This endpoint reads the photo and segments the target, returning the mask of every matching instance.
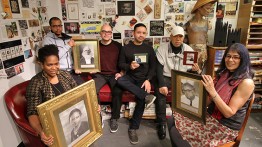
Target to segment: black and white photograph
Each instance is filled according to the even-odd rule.
[[[80,30],[80,28],[79,30],[80,26],[78,22],[65,22],[64,25],[65,33],[70,34],[79,34]]]
[[[80,59],[80,64],[81,68],[91,68],[95,67],[94,62],[94,47],[91,45],[82,44],[80,45],[79,46],[81,58]]]
[[[183,64],[184,65],[194,65],[192,64],[197,63],[198,53],[199,52],[189,51],[184,51]]]
[[[59,117],[63,130],[67,145],[70,146],[72,146],[81,139],[89,133],[90,133],[90,128],[88,122],[88,117],[86,109],[84,102],[84,100],[83,100],[79,102],[65,110],[59,114]]]
[[[28,29],[27,21],[25,20],[18,20],[19,26],[21,29]]]
[[[150,36],[164,36],[164,21],[150,21]]]
[[[146,53],[141,53],[139,54],[134,54],[134,62],[135,60],[138,64],[147,63],[148,61],[148,54]]]
[[[125,37],[133,37],[133,30],[126,30],[124,31],[125,33]]]
[[[21,0],[22,4],[22,8],[29,8],[29,4],[28,0]]]
[[[134,16],[135,14],[135,1],[117,1],[118,9],[118,15],[121,16]]]

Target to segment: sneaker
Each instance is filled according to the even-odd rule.
[[[130,142],[132,144],[137,144],[138,142],[138,137],[135,129],[128,129],[128,133]]]
[[[152,105],[156,98],[155,96],[150,94],[151,95],[147,95],[145,98],[145,109],[147,109]]]
[[[111,119],[110,122],[110,132],[113,133],[117,132],[118,128],[118,126],[117,119]]]

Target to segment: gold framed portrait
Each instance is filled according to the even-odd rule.
[[[98,105],[95,84],[93,80],[91,80],[79,86],[56,97],[37,106],[37,109],[42,126],[44,131],[47,136],[51,135],[55,138],[52,147],[68,147],[75,146],[73,147],[88,146],[94,142],[102,135],[102,131],[101,120],[100,115],[98,111]]]
[[[82,72],[100,72],[101,69],[100,64],[100,58],[99,41],[96,39],[75,39],[75,44],[76,44],[73,49],[74,64],[75,68],[76,69],[80,70]]]
[[[202,80],[202,76],[201,75],[184,72],[176,70],[172,70],[171,76],[172,78],[172,109],[177,112],[187,117],[200,122],[204,124],[206,123],[206,91],[201,81]]]

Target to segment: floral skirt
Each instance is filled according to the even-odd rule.
[[[176,112],[174,112],[174,116],[175,122],[176,127],[183,138],[183,139],[188,141],[189,144],[193,147],[211,147],[224,144],[233,141],[237,136],[239,131],[233,130],[225,126],[218,122],[218,121],[208,114],[206,116],[206,125],[188,118]]]

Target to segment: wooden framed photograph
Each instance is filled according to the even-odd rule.
[[[55,138],[52,147],[69,147],[73,146],[75,147],[86,146],[90,145],[102,135],[102,131],[101,120],[100,115],[98,111],[98,106],[96,90],[94,81],[91,80],[79,86],[56,97],[48,101],[37,106],[37,109],[43,129],[46,135],[51,135]]]
[[[205,124],[206,120],[206,91],[201,81],[202,77],[201,75],[193,74],[191,73],[174,70],[173,69],[171,74],[172,80],[172,109],[177,112],[187,117]]]
[[[101,69],[100,64],[100,60],[99,41],[96,39],[75,39],[75,44],[76,44],[73,49],[74,63],[75,68],[81,71],[82,72],[100,72]]]
[[[194,65],[192,64],[197,63],[198,56],[198,52],[190,51],[184,51],[184,55],[183,62],[184,65]]]
[[[117,1],[117,5],[118,13],[119,16],[134,16],[135,14],[135,1]]]
[[[141,53],[139,54],[134,54],[134,62],[135,60],[138,64],[147,63],[148,63],[148,54],[146,53]]]

